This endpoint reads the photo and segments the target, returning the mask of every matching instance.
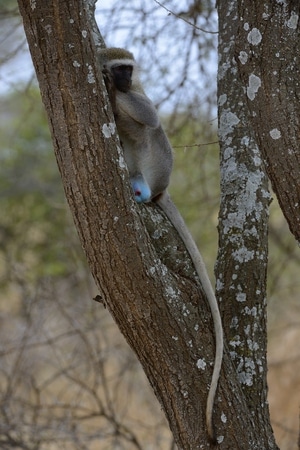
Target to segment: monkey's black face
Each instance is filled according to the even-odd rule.
[[[130,65],[118,65],[111,68],[112,73],[116,89],[122,92],[126,93],[130,90],[132,82],[132,77],[133,67]]]

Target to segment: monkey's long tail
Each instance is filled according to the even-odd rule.
[[[216,442],[216,439],[212,420],[214,401],[222,364],[223,352],[223,329],[218,305],[203,259],[182,217],[177,208],[170,198],[169,194],[165,191],[162,196],[158,198],[157,203],[165,213],[181,237],[192,260],[208,300],[212,315],[215,333],[215,343],[216,347],[215,354],[215,360],[212,378],[207,400],[206,413],[206,423],[209,436],[212,442]]]

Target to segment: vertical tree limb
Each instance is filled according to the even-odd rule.
[[[293,234],[299,243],[300,239],[300,152],[299,148],[300,136],[300,56],[299,51],[300,29],[300,6],[299,2],[290,1],[284,2],[241,0],[238,6],[238,30],[235,51],[239,74],[243,81],[245,88],[243,99],[249,110],[249,120],[253,128],[265,165],[268,174],[282,210]]]

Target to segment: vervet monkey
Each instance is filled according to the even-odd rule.
[[[104,77],[114,114],[118,132],[123,149],[125,160],[128,166],[131,184],[135,198],[138,203],[156,202],[165,213],[180,235],[190,255],[209,303],[214,323],[216,348],[214,369],[206,406],[206,420],[209,437],[215,442],[215,437],[212,419],[214,399],[219,378],[223,354],[223,330],[218,305],[201,255],[183,219],[166,190],[168,185],[173,163],[173,152],[166,135],[162,128],[157,112],[152,102],[146,95],[139,79],[137,65],[132,54],[127,50],[119,48],[100,49],[100,59]]]

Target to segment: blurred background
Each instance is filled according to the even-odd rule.
[[[64,196],[46,119],[15,0],[0,0],[0,448],[37,450],[68,449],[96,450],[113,449],[171,450],[175,447],[163,413],[136,359],[103,306],[93,300],[97,292],[88,270]],[[217,230],[219,197],[219,164],[217,136],[216,85],[217,61],[217,19],[214,0],[169,0],[160,5],[157,1],[102,0],[98,5],[96,16],[101,32],[108,46],[121,46],[133,51],[141,67],[141,76],[148,94],[155,102],[175,151],[175,166],[170,189],[173,199],[184,216],[203,255],[212,277],[218,242]],[[300,362],[299,250],[274,199],[270,208],[268,297],[269,331],[269,399],[273,426],[280,450],[297,450],[299,422]]]

